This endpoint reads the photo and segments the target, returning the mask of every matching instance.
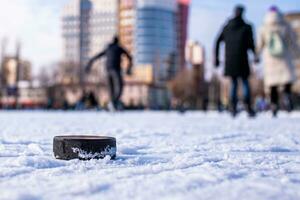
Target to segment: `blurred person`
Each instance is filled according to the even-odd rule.
[[[111,44],[108,45],[108,47],[98,54],[91,59],[88,64],[86,68],[86,72],[89,73],[91,69],[93,62],[94,62],[98,59],[103,58],[101,57],[106,56],[106,68],[107,72],[109,89],[110,93],[111,101],[109,105],[109,109],[112,111],[121,109],[120,108],[122,103],[121,103],[120,99],[122,95],[124,83],[123,82],[121,65],[122,55],[124,55],[128,58],[129,62],[129,65],[127,69],[127,74],[131,76],[132,70],[132,58],[130,54],[119,44],[119,39],[116,35],[113,40]]]
[[[99,104],[97,99],[94,93],[93,92],[89,92],[87,95],[87,103],[89,108],[98,108]]]
[[[96,97],[93,92],[84,92],[81,98],[77,103],[75,108],[76,110],[93,109],[99,109],[99,104]]]
[[[292,100],[292,84],[295,79],[295,67],[293,63],[293,55],[297,50],[296,41],[296,37],[289,24],[285,20],[283,15],[276,6],[272,6],[265,16],[264,23],[259,33],[257,48],[257,53],[262,55],[264,63],[264,85],[270,89],[271,105],[272,112],[275,118],[279,109],[279,88],[282,87],[285,95],[285,99],[287,103],[287,110],[292,111],[294,106]]]
[[[250,68],[248,58],[248,51],[251,50],[255,56],[255,60],[257,63],[258,59],[255,53],[255,46],[253,36],[252,27],[244,21],[243,16],[245,9],[243,6],[239,5],[234,8],[234,17],[227,22],[217,39],[215,50],[215,65],[217,68],[220,64],[219,57],[219,53],[220,45],[223,41],[225,44],[225,75],[231,78],[232,87],[231,92],[231,111],[233,116],[237,116],[238,94],[238,83],[241,78],[243,84],[244,98],[244,102],[246,106],[247,111],[250,117],[255,117],[255,112],[252,107],[251,90],[250,85],[248,79],[250,75]]]

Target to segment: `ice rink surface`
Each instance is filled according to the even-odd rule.
[[[146,200],[167,199],[174,200],[178,199],[187,200],[211,199],[256,200],[264,199],[273,200],[292,200],[300,199],[300,113],[280,113],[278,119],[273,119],[269,113],[261,114],[255,119],[250,119],[244,114],[233,120],[228,114],[193,112],[182,115],[175,112],[137,112],[113,114],[102,112],[8,112],[1,111],[0,119],[0,200],[12,199],[23,200],[35,200],[39,199],[52,200],[60,199],[69,200],[89,199],[98,200],[128,200],[137,199]],[[112,161],[108,159],[87,161],[62,161],[54,159],[52,151],[52,141],[54,136],[70,134],[87,135],[91,134],[112,136],[117,138],[118,151],[116,160]]]

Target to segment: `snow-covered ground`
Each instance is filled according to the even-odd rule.
[[[1,111],[0,116],[0,200],[11,199],[33,200],[40,199],[51,200],[62,199],[66,200],[87,199],[103,200],[116,199],[124,200],[139,199],[147,200],[166,199],[196,199],[249,199],[253,200],[268,199],[273,200],[300,199],[300,113],[287,114],[281,112],[278,119],[273,119],[270,114],[263,114],[255,119],[248,119],[244,113],[234,120],[227,114],[193,112],[183,115],[173,112],[140,112],[113,114],[102,112],[5,112]],[[116,160],[68,161],[55,160],[52,151],[52,141],[54,136],[67,134],[97,134],[117,137],[118,155]]]

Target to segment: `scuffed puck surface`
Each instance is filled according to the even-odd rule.
[[[56,159],[67,160],[77,159],[84,160],[98,159],[102,159],[108,156],[112,159],[115,159],[116,155],[116,139],[111,137],[97,136],[81,136],[77,135],[73,136],[72,135],[68,136],[58,136],[54,137],[53,142],[53,149],[54,155]]]

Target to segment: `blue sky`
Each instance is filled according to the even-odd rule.
[[[13,52],[15,40],[21,40],[23,45],[23,56],[27,58],[33,62],[36,73],[40,67],[48,65],[59,60],[62,56],[61,45],[60,18],[62,7],[70,0],[14,0],[6,1],[2,0],[0,3],[0,38],[7,37],[8,41],[8,51]],[[204,44],[210,57],[214,40],[221,26],[231,15],[233,7],[238,3],[244,4],[247,8],[246,18],[250,21],[257,27],[261,24],[265,11],[272,5],[277,5],[285,12],[300,11],[300,4],[299,0],[247,0],[242,1],[234,0],[193,0],[190,18],[190,39],[197,40]]]

